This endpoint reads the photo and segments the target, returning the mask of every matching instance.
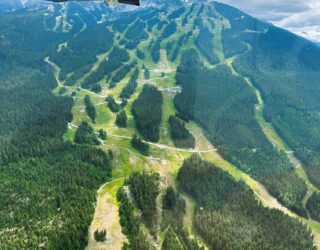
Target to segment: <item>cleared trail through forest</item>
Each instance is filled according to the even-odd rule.
[[[263,132],[267,138],[277,150],[281,150],[286,153],[290,162],[296,169],[296,173],[298,177],[305,181],[308,189],[306,194],[302,201],[304,207],[307,212],[309,218],[307,219],[303,218],[294,213],[284,206],[277,201],[278,205],[276,206],[282,211],[291,216],[298,218],[302,221],[308,224],[312,230],[315,238],[315,243],[318,249],[320,249],[320,223],[310,219],[309,213],[306,208],[306,204],[308,200],[314,192],[318,190],[309,180],[301,162],[294,156],[294,151],[291,150],[277,133],[273,127],[272,124],[267,122],[264,117],[264,102],[262,98],[261,94],[258,89],[256,89],[249,78],[241,76],[235,69],[233,66],[233,63],[237,56],[227,59],[225,63],[229,67],[233,74],[242,77],[248,86],[252,88],[255,92],[256,96],[258,102],[255,109],[255,117]],[[267,189],[260,183],[257,183],[265,190],[263,191],[268,193]],[[271,196],[275,203],[276,199],[269,194],[267,196]]]
[[[44,61],[53,67],[54,71],[54,76],[56,81],[59,87],[60,85],[60,87],[64,86],[63,82],[60,81],[59,77],[61,69],[56,64],[50,60],[49,56],[45,58]]]
[[[202,152],[201,156],[206,160],[210,161],[216,166],[226,171],[238,181],[242,180],[251,188],[255,195],[258,200],[266,207],[279,210],[288,216],[293,217],[298,219],[304,223],[308,224],[312,231],[315,238],[314,241],[319,250],[320,244],[320,223],[312,220],[301,217],[295,213],[290,210],[279,202],[276,198],[272,196],[264,186],[264,185],[257,181],[247,174],[229,162],[224,159],[217,151],[204,154]],[[195,137],[196,138],[197,148],[205,149],[207,147],[214,147],[211,143],[206,137],[203,132],[201,128],[194,123],[189,123],[188,128]]]
[[[308,190],[304,197],[302,201],[304,208],[308,214],[308,218],[310,218],[309,213],[306,207],[306,204],[308,200],[314,192],[319,192],[319,189],[314,186],[310,181],[300,160],[295,157],[294,152],[282,139],[278,134],[274,128],[272,124],[267,122],[264,117],[264,111],[265,105],[261,94],[257,88],[252,84],[251,80],[247,77],[243,77],[244,80],[248,86],[254,90],[257,99],[257,103],[255,109],[255,117],[263,132],[267,138],[276,149],[280,151],[280,150],[284,151],[287,155],[288,159],[292,165],[296,168],[296,173],[298,177],[302,179],[306,183]],[[233,74],[242,77],[233,67],[233,63],[237,56],[235,56],[226,60],[226,65],[229,67]]]
[[[261,202],[265,207],[277,209],[290,216],[297,218],[310,226],[313,231],[315,238],[315,242],[318,247],[320,246],[320,224],[314,221],[305,219],[295,214],[273,197],[263,185],[241,170],[223,158],[218,151],[206,137],[201,128],[194,123],[190,122],[186,125],[191,133],[196,137],[196,149],[181,149],[162,144],[155,143],[144,141],[146,143],[157,148],[167,150],[178,153],[184,152],[200,154],[201,158],[209,161],[213,163],[218,167],[226,171],[237,180],[243,180],[252,190],[257,200]],[[116,200],[112,200],[113,184],[123,181],[123,177],[109,182],[100,187],[98,191],[97,203],[93,221],[90,228],[88,249],[120,249],[124,239],[119,222],[118,211]],[[256,109],[256,117],[263,131],[272,144],[277,148],[286,152],[291,163],[297,168],[297,172],[303,173],[300,176],[306,176],[301,163],[294,157],[294,153],[281,139],[273,128],[271,124],[266,122],[263,117],[264,104],[260,94],[252,84],[249,78],[244,77],[244,79],[249,86],[254,88],[258,101]],[[219,36],[215,36],[215,48],[214,53],[219,53],[218,56],[221,61],[220,64],[226,64],[231,70],[233,74],[239,75],[233,67],[233,63],[237,56],[230,58],[225,58],[223,51],[223,45],[221,40],[222,34],[222,30],[228,26],[228,23],[220,20],[220,22],[212,32],[219,32]],[[119,241],[114,248],[106,246],[99,248],[93,237],[94,230],[99,227],[103,227],[113,232],[115,230],[116,234],[111,236],[112,242]],[[315,190],[313,186],[309,181],[307,177],[301,177],[306,181],[308,188],[308,192],[304,199],[304,205]],[[108,144],[108,141],[100,141],[102,145],[123,149],[136,156],[140,155],[127,148],[117,146],[113,144]],[[122,135],[108,134],[108,137],[121,138],[119,139],[131,140],[131,137]],[[188,224],[192,224],[192,207],[190,213],[185,219]],[[166,76],[164,77],[138,81],[144,83],[154,80],[170,78]],[[106,97],[85,89],[79,89],[100,97]],[[76,124],[68,123],[69,128],[78,128]],[[59,72],[48,58],[46,62],[52,65],[58,73],[59,77]],[[101,219],[102,213],[110,213],[111,216],[104,217]],[[56,76],[57,81],[60,86],[59,80]],[[97,224],[102,222],[103,220],[103,224]],[[215,65],[210,66],[215,67]]]
[[[113,180],[102,185],[97,192],[97,199],[93,219],[89,228],[89,239],[88,244],[86,250],[98,250],[103,249],[114,250],[120,250],[126,237],[123,234],[121,230],[120,220],[118,212],[118,208],[116,199],[111,193],[116,189],[118,185],[115,185],[123,182],[124,178],[118,178]],[[97,242],[94,238],[94,232],[97,230],[103,230],[104,228],[107,232],[107,242]]]
[[[213,45],[221,51],[219,56],[220,62],[228,66],[234,75],[242,77],[248,86],[254,90],[258,102],[255,109],[255,118],[269,141],[279,150],[283,150],[287,155],[289,160],[295,167],[297,176],[306,182],[308,190],[302,202],[308,214],[309,220],[299,216],[277,201],[277,199],[272,196],[263,185],[228,162],[223,159],[218,160],[226,169],[230,174],[239,177],[239,176],[251,187],[255,194],[262,202],[266,206],[278,209],[290,216],[298,218],[309,225],[313,232],[315,244],[319,250],[320,248],[320,223],[312,220],[306,208],[306,204],[308,200],[315,191],[319,191],[309,180],[301,162],[294,156],[294,151],[290,149],[277,133],[273,127],[272,124],[267,122],[264,117],[264,102],[258,89],[254,86],[249,78],[241,75],[237,72],[233,66],[234,61],[240,54],[230,58],[225,58],[224,53],[224,49],[222,39],[222,32],[223,28],[230,28],[225,25],[222,29],[218,28],[222,21],[215,26],[218,27],[215,31],[221,33],[216,38]],[[251,50],[251,46],[247,43],[248,49],[246,53]],[[215,12],[220,18],[224,19],[216,10]],[[213,159],[216,159],[216,155]]]
[[[254,86],[251,81],[248,77],[244,77],[244,79],[249,86],[255,91],[258,102],[256,106],[256,119],[263,131],[266,136],[273,145],[275,147],[279,150],[285,151],[290,162],[296,169],[296,173],[298,177],[302,179],[306,183],[308,190],[304,197],[302,201],[304,208],[307,213],[310,219],[309,213],[306,207],[306,204],[308,200],[315,191],[319,192],[319,190],[310,182],[302,164],[300,160],[295,157],[294,153],[278,134],[271,123],[269,123],[265,120],[263,112],[264,112],[264,102],[262,98],[261,94]]]
[[[209,152],[201,155],[203,158],[211,162],[216,166],[226,171],[237,180],[243,180],[253,191],[257,198],[261,201],[264,206],[280,210],[286,214],[291,216],[295,216],[292,212],[280,203],[271,195],[269,193],[265,187],[260,183],[224,159],[222,157],[217,151],[213,152]],[[188,128],[195,137],[196,138],[197,148],[204,149],[208,147],[213,147],[212,143],[207,139],[202,130],[199,126],[194,123],[188,124]]]
[[[296,175],[300,178],[305,182],[308,189],[302,201],[303,206],[306,211],[308,216],[308,220],[305,219],[295,214],[295,217],[301,218],[303,221],[308,223],[312,230],[315,237],[315,242],[318,248],[320,248],[320,223],[312,220],[307,209],[306,204],[308,200],[315,191],[319,191],[309,180],[301,162],[294,156],[294,151],[291,150],[278,134],[271,123],[269,123],[265,120],[263,112],[264,112],[264,102],[262,98],[261,94],[258,89],[255,88],[251,81],[248,77],[244,77],[245,82],[254,90],[257,98],[258,103],[256,106],[255,111],[256,119],[268,140],[272,143],[274,147],[285,152],[291,164],[295,167],[296,171]],[[234,72],[236,72],[232,65],[232,61],[229,65],[231,66]]]
[[[174,151],[186,152],[191,153],[205,153],[214,152],[218,150],[216,148],[212,148],[204,150],[189,149],[185,149],[173,147],[171,147],[167,145],[156,143],[151,142],[143,140],[144,143],[157,147],[161,149],[166,149]],[[111,137],[124,139],[131,140],[132,138],[133,137],[119,135],[111,134],[108,133],[108,136]],[[77,129],[78,127],[79,126],[72,123],[68,123],[68,127]]]

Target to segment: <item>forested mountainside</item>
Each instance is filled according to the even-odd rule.
[[[47,4],[0,15],[0,188],[1,194],[0,215],[0,244],[3,249],[162,249],[304,249],[314,249],[320,246],[320,187],[319,100],[320,48],[313,43],[246,14],[229,6],[215,2],[158,1],[145,7],[111,9],[99,4]]]

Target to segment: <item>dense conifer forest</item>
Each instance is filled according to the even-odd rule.
[[[120,73],[119,75],[114,76],[121,80],[129,71],[131,69],[127,67],[129,66],[123,66],[123,65],[123,64],[128,62],[129,60],[129,56],[128,51],[124,49],[117,46],[115,46],[108,54],[108,58],[101,63],[96,71],[92,74],[91,74],[87,77],[85,79],[82,84],[82,87],[87,88],[93,87],[96,82],[103,81],[105,78],[110,79],[113,72],[119,69]],[[115,82],[111,81],[112,86],[110,87],[114,87]],[[134,65],[130,65],[131,68]],[[121,67],[122,65],[123,67],[122,69]]]
[[[120,188],[117,194],[117,198],[120,204],[119,210],[120,220],[123,232],[129,238],[129,244],[125,243],[123,249],[132,249],[151,250],[155,249],[147,237],[147,232],[143,228],[141,222],[136,214],[138,208],[142,213],[142,215],[150,230],[154,229],[157,218],[156,215],[156,200],[159,190],[158,184],[159,178],[158,174],[137,173],[133,173],[126,182],[129,186],[124,186]],[[134,206],[132,200],[129,199],[131,192],[138,207]]]
[[[41,15],[34,15],[30,14],[27,19],[23,16],[17,20],[14,29],[10,28],[10,38],[15,43],[7,46],[12,46],[16,49],[5,48],[3,42],[0,49],[6,53],[1,55],[1,64],[0,68],[2,72],[0,82],[1,102],[0,135],[1,145],[0,156],[1,214],[0,219],[1,237],[0,244],[2,249],[36,249],[43,246],[47,249],[83,249],[87,243],[87,230],[91,220],[96,189],[111,176],[111,163],[106,154],[97,149],[70,145],[62,140],[62,136],[66,129],[67,123],[72,120],[71,109],[73,102],[71,98],[53,96],[52,91],[56,84],[50,69],[42,61],[52,44],[66,38],[66,35],[44,33],[42,26],[43,22]],[[1,29],[4,30],[10,16],[1,19]],[[33,44],[38,44],[36,49]]]
[[[185,119],[192,119],[200,123],[205,129],[210,140],[218,147],[221,154],[237,166],[264,183],[270,192],[286,205],[298,213],[307,216],[301,202],[307,190],[306,184],[296,176],[294,172],[294,167],[289,161],[284,152],[279,152],[275,150],[262,131],[255,119],[254,110],[256,99],[253,91],[247,85],[242,78],[233,76],[229,68],[222,66],[217,67],[213,70],[206,69],[199,59],[199,54],[194,50],[190,50],[185,53],[183,57],[176,76],[177,83],[183,85],[183,91],[175,97],[175,103],[180,115]]]
[[[149,229],[151,234],[155,234],[157,222],[157,209],[156,200],[159,193],[159,181],[160,179],[159,174],[155,173],[151,174],[145,173],[133,173],[126,181],[125,183],[129,188],[136,203],[138,208],[141,210],[143,220]]]
[[[108,106],[110,110],[114,113],[120,112],[118,111],[121,109],[121,105],[116,102],[113,96],[112,97],[111,95],[107,97],[106,100],[108,102]]]
[[[319,73],[317,69],[317,62],[310,64],[315,58],[320,58],[320,54],[316,48],[316,45],[310,44],[304,45],[301,55],[298,59],[291,57],[291,50],[285,47],[279,46],[275,57],[269,59],[266,41],[274,44],[279,38],[279,28],[273,28],[269,33],[263,36],[259,37],[257,48],[254,47],[250,52],[236,60],[235,65],[241,72],[250,72],[246,74],[253,80],[256,87],[260,89],[264,97],[266,106],[265,113],[266,119],[271,122],[277,131],[295,152],[296,156],[306,165],[307,172],[312,182],[319,187],[320,168],[317,162],[319,158],[319,149],[317,143],[320,135],[317,129],[320,120],[316,113],[319,109],[319,87],[316,83],[319,78]],[[290,40],[294,43],[300,44],[291,34],[287,34],[283,39]],[[275,74],[266,73],[275,66],[280,70]],[[253,56],[258,59],[259,65],[249,64]],[[292,71],[296,72],[294,76],[289,76],[282,72]],[[247,64],[250,70],[243,68],[243,64]],[[264,73],[261,73],[260,67],[267,69]],[[292,83],[297,87],[292,89]]]
[[[146,156],[149,155],[149,145],[145,143],[135,134],[132,136],[131,143],[132,147],[139,151],[142,154]]]
[[[84,103],[85,105],[86,111],[88,115],[92,121],[94,123],[95,123],[96,115],[96,111],[95,107],[91,101],[90,96],[86,95],[84,99]]]
[[[6,14],[0,14],[0,57],[0,228],[0,249],[107,249],[116,239],[124,250],[285,249],[315,249],[312,233],[319,237],[320,205],[320,179],[319,86],[320,48],[310,42],[223,4],[196,1],[192,4],[182,4],[180,0],[167,1],[155,0],[155,5],[144,8],[114,8],[80,3],[41,5]],[[261,118],[266,120],[266,128],[274,128],[284,145],[281,150],[272,142],[259,122]],[[302,162],[297,165],[288,157],[293,154]],[[305,169],[307,178],[298,174]],[[268,207],[281,207],[277,211]],[[213,147],[219,151],[206,150]],[[273,200],[264,200],[266,195]]]
[[[129,99],[134,92],[135,92],[137,85],[137,81],[139,74],[139,70],[137,69],[136,68],[130,79],[128,83],[122,90],[121,95],[120,93],[120,98],[125,98]]]
[[[218,63],[218,59],[214,53],[212,53],[213,49],[213,45],[212,41],[214,38],[214,34],[210,32],[208,28],[206,26],[205,27],[201,18],[196,19],[196,23],[200,31],[198,36],[195,40],[195,42],[201,52],[203,56],[207,58],[209,62],[213,64]]]
[[[307,203],[307,208],[310,214],[311,218],[315,220],[320,221],[320,194],[318,193],[313,193],[311,197],[309,199]]]
[[[178,182],[180,190],[187,193],[193,197],[197,204],[194,220],[196,230],[204,239],[211,249],[262,249],[268,246],[272,249],[315,249],[310,232],[308,232],[303,224],[287,216],[276,210],[270,210],[264,207],[255,200],[253,192],[242,182],[237,182],[225,172],[216,167],[210,163],[202,160],[198,156],[194,155],[184,161],[183,165],[178,174]]]
[[[121,111],[117,114],[116,120],[115,122],[118,127],[126,128],[127,126],[127,119],[126,112],[123,110]]]
[[[111,162],[104,152],[93,148],[65,145],[64,148],[47,156],[28,158],[12,164],[1,166],[1,200],[0,207],[1,211],[0,228],[13,228],[9,231],[3,231],[0,242],[2,249],[37,249],[44,241],[46,249],[83,249],[87,243],[87,229],[91,222],[92,214],[94,210],[95,193],[100,184],[111,177]],[[30,219],[34,223],[29,223]]]
[[[194,148],[195,146],[195,139],[185,126],[185,124],[178,117],[174,116],[170,116],[169,118],[170,130],[171,137],[175,145],[176,146],[182,148]]]
[[[95,145],[99,145],[99,141],[92,127],[86,122],[82,122],[78,128],[75,135],[75,139],[74,139],[76,143],[82,144]]]
[[[143,89],[138,98],[132,106],[132,113],[134,117],[136,124],[137,129],[144,138],[153,142],[157,142],[159,139],[160,127],[162,116],[162,110],[163,98],[161,93],[155,86],[149,85],[144,85]]]

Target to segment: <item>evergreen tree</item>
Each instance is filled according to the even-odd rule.
[[[146,156],[149,155],[149,145],[145,143],[139,138],[138,137],[135,133],[132,137],[131,143],[132,147],[134,147],[136,149],[142,154]]]
[[[80,144],[84,144],[99,145],[99,141],[92,127],[86,122],[82,122],[80,126],[78,128],[75,135],[75,142]]]
[[[168,187],[165,194],[164,195],[162,200],[163,208],[168,210],[173,209],[176,205],[177,201],[176,200],[176,194],[173,188],[172,187]]]
[[[121,95],[120,93],[120,98],[124,98],[129,99],[131,96],[135,91],[138,84],[137,81],[139,75],[139,71],[137,68],[132,75],[128,83],[122,90]]]
[[[105,140],[107,139],[107,134],[105,130],[101,129],[97,132],[99,133],[99,137],[100,139]]]
[[[67,88],[66,87],[62,87],[61,89],[60,87],[58,94],[61,95],[65,94],[67,90]]]
[[[150,73],[149,69],[145,68],[144,71],[144,78],[147,80],[151,79],[150,78]]]
[[[117,115],[116,120],[116,122],[115,122],[118,127],[125,128],[127,127],[127,119],[126,112],[124,110],[120,111]]]
[[[106,100],[108,102],[108,106],[110,110],[114,113],[120,112],[118,111],[121,109],[121,105],[116,102],[113,97],[113,95],[112,97],[111,95],[107,97]]]
[[[170,130],[170,134],[173,141],[176,147],[185,148],[194,148],[195,146],[195,139],[193,135],[189,132],[185,125],[178,117],[174,116],[170,116],[169,118]]]
[[[94,84],[91,89],[92,91],[96,93],[100,93],[102,90],[102,88],[100,84]]]
[[[125,184],[129,185],[129,189],[133,196],[138,208],[141,210],[143,219],[147,226],[149,227],[151,234],[155,234],[157,222],[157,207],[156,200],[159,193],[159,183],[160,177],[158,173],[157,173],[133,172],[130,176],[125,182]]]
[[[100,231],[97,229],[94,233],[94,237],[97,242],[105,242],[107,240],[106,231],[105,229],[104,229]]]
[[[171,227],[169,227],[166,232],[164,240],[161,247],[161,250],[184,250],[184,248],[180,241],[178,237]]]
[[[145,59],[145,54],[139,49],[137,49],[136,54],[138,58],[142,60]]]
[[[95,123],[96,115],[96,110],[94,105],[93,105],[91,101],[90,96],[86,95],[84,99],[85,107],[86,107],[86,111],[88,115],[92,121],[94,123]]]
[[[320,194],[317,192],[316,192],[312,194],[312,195],[309,199],[306,206],[309,212],[310,216],[313,220],[320,221]]]

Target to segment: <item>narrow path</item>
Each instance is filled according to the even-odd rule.
[[[160,80],[165,79],[172,78],[174,77],[165,76],[164,77],[152,78],[151,79],[139,80],[138,83],[146,83],[156,80]]]
[[[93,95],[95,95],[102,98],[106,98],[108,96],[106,95],[102,95],[95,92],[91,91],[87,89],[81,88],[83,87],[77,87],[81,90],[84,91]]]
[[[145,158],[151,160],[158,161],[162,161],[165,159],[160,158],[156,158],[151,156],[147,156],[137,153],[136,153],[129,149],[124,147],[120,147],[113,144],[105,144],[105,143],[102,139],[98,139],[101,144],[101,145],[106,146],[112,146],[114,148],[125,150],[131,154],[139,157]],[[108,135],[109,137],[109,134]]]
[[[166,149],[174,151],[186,152],[191,153],[205,153],[214,152],[218,150],[215,148],[208,149],[204,150],[188,149],[177,148],[168,146],[163,144],[154,143],[147,141],[145,141],[143,140],[144,143],[157,147],[161,149]],[[108,134],[109,137],[119,138],[124,139],[131,140],[132,138],[133,137],[118,135],[112,134]],[[78,126],[72,123],[68,123],[68,127],[71,128],[78,128]]]
[[[82,27],[80,31],[73,35],[73,37],[76,37],[81,33],[86,30],[87,26],[86,22],[82,19],[81,15],[78,14],[80,13],[76,13],[75,16],[77,16],[81,21],[83,26]]]
[[[108,103],[109,102],[100,102],[102,103],[98,103],[92,106],[96,106],[94,107],[104,105]],[[85,108],[87,107],[85,106],[74,106],[74,108],[78,109]]]
[[[64,83],[60,81],[59,77],[61,69],[56,64],[50,60],[49,56],[45,58],[44,61],[53,67],[54,71],[54,76],[59,87],[60,85],[60,87],[65,86],[62,84]]]

